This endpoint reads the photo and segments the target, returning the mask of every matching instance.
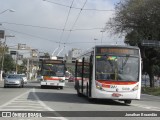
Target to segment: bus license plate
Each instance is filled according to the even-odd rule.
[[[50,85],[54,85],[53,86],[58,84],[54,83],[50,83]]]
[[[113,93],[112,96],[114,97],[118,97],[123,96],[121,94],[117,93]]]

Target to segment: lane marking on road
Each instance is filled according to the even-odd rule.
[[[143,96],[147,96],[158,99],[159,101],[160,99],[160,97],[158,96],[151,95],[147,94],[142,94]]]
[[[12,99],[4,104],[0,106],[0,108],[4,107],[12,103],[13,102],[26,94],[27,94],[32,91],[31,90],[31,89],[26,92]]]
[[[131,104],[134,106],[146,109],[156,111],[160,111],[160,108],[158,107],[151,106],[139,104]]]
[[[3,111],[54,111],[53,115],[57,117],[46,117],[44,118],[52,119],[67,120],[68,120],[67,118],[63,117],[53,109],[49,107],[43,102],[42,102],[36,94],[35,89],[36,88],[31,89],[24,93],[12,99],[4,104],[0,106],[0,110]],[[29,94],[30,95],[34,97],[32,99],[28,99]]]
[[[36,94],[35,91],[34,87],[32,90],[33,90],[33,94],[36,99],[36,101],[37,99],[41,106],[42,106],[47,109],[49,110],[47,111],[54,111],[55,116],[58,116],[56,117],[46,117],[49,118],[54,118],[58,119],[58,118],[62,120],[69,120],[67,118],[63,117],[53,109],[49,107],[43,102],[42,102]]]
[[[28,98],[28,97],[31,91],[32,94],[34,92],[32,92],[33,90],[31,89],[26,92],[12,99],[6,103],[0,106],[0,110],[2,111],[6,110],[4,111],[28,111],[26,110],[31,111],[40,111],[40,109],[45,111],[46,110],[44,107],[37,103],[37,101],[34,97],[33,100],[29,99]]]

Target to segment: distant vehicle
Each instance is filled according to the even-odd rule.
[[[19,74],[22,78],[24,82],[24,84],[27,84],[28,80],[27,81],[27,76],[24,74]]]
[[[36,79],[38,80],[36,81],[42,81],[43,80],[43,76],[39,75],[38,75]]]
[[[54,86],[58,88],[63,89],[63,88],[65,85],[65,62],[62,60],[56,60],[49,59],[45,60],[40,61],[42,62],[41,73],[43,79],[41,81],[41,88],[43,88],[49,86]]]
[[[67,70],[65,73],[65,80],[69,80],[70,76],[70,74]]]
[[[90,100],[97,99],[110,99],[124,101],[125,104],[130,104],[131,100],[135,100],[140,99],[141,91],[141,58],[140,51],[138,47],[124,46],[119,46],[115,45],[111,46],[103,45],[98,45],[93,48],[92,49],[87,51],[83,54],[77,58],[75,69],[75,87],[77,91],[78,96],[87,96]]]
[[[4,80],[4,88],[9,87],[21,87],[21,89],[24,85],[24,82],[22,77],[20,76],[22,75],[16,74],[11,74],[7,76]]]
[[[74,82],[75,79],[74,76],[70,76],[68,80],[68,82]]]

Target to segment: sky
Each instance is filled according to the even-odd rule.
[[[51,54],[57,55],[59,52],[59,56],[66,54],[70,49],[75,48],[85,50],[94,46],[94,45],[107,44],[123,44],[123,38],[121,38],[117,35],[111,35],[108,30],[102,31],[105,26],[107,21],[114,16],[114,8],[116,3],[121,0],[0,0],[0,30],[5,30],[5,35],[11,35],[16,37],[7,37],[6,42],[7,46],[13,49],[17,49],[18,43],[24,44],[31,49],[38,49],[39,52],[47,52]],[[25,54],[29,53],[29,50],[24,52]],[[9,9],[15,11],[13,12],[9,11]],[[4,41],[3,39],[0,41]]]

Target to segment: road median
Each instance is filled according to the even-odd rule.
[[[142,94],[147,94],[156,96],[160,96],[160,87],[153,87],[155,88],[147,87],[143,87],[142,90]]]

